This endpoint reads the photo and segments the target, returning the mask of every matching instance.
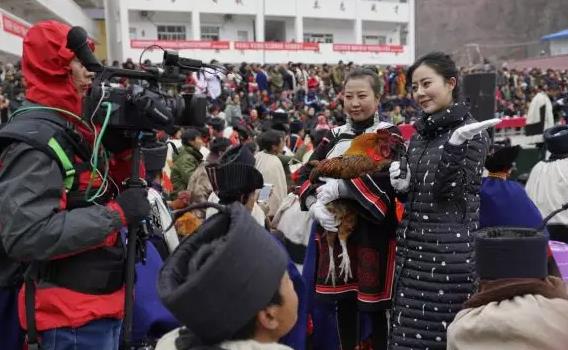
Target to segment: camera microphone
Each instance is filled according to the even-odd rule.
[[[88,44],[88,36],[86,31],[82,27],[78,26],[74,26],[68,33],[67,38],[67,43],[66,47],[75,53],[75,54],[78,59],[88,71],[95,72],[101,72],[104,68],[102,64],[97,60],[90,48]]]
[[[184,58],[179,56],[178,52],[166,50],[164,50],[164,54],[163,59],[164,65],[178,66],[179,67],[191,71],[199,71],[203,68],[210,68],[210,65],[206,64],[199,60]]]

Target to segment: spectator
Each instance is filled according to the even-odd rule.
[[[286,196],[287,192],[287,187],[286,174],[282,163],[278,156],[282,154],[285,145],[284,136],[280,131],[270,130],[263,133],[256,139],[260,150],[255,156],[256,160],[256,167],[263,176],[265,183],[272,185],[272,193],[268,201],[268,218],[273,217],[282,201]]]
[[[543,217],[547,216],[555,210],[561,208],[567,200],[568,192],[568,180],[565,175],[568,170],[568,126],[562,125],[545,130],[544,135],[544,141],[547,150],[551,153],[549,159],[540,161],[531,170],[526,186],[526,190],[528,195],[536,205]],[[547,228],[550,235],[550,239],[568,243],[568,211],[563,211],[551,219],[548,223]]]
[[[241,204],[233,203],[222,213],[209,219],[195,235],[184,241],[167,262],[160,274],[158,289],[162,301],[184,326],[169,333],[158,342],[156,350],[223,349],[229,350],[248,349],[292,349],[283,345],[277,345],[278,340],[289,332],[297,321],[298,298],[287,270],[288,259],[285,251],[264,229],[256,223]],[[206,303],[214,299],[218,307],[212,308]],[[226,298],[228,292],[232,297]]]
[[[257,86],[260,91],[268,91],[269,89],[268,78],[266,74],[259,66],[259,65],[255,64],[254,66],[253,64],[253,70],[255,74],[255,78]]]
[[[565,285],[561,279],[550,275],[547,271],[547,239],[540,231],[525,229],[488,228],[477,233],[475,243],[476,269],[479,280],[479,289],[464,305],[464,309],[459,312],[448,328],[448,350],[473,350],[490,349],[515,350],[520,349],[563,349],[568,341],[568,334],[564,331],[568,326],[568,296]]]
[[[182,147],[178,155],[174,155],[173,160],[173,165],[171,169],[171,179],[173,186],[173,192],[174,198],[181,191],[186,190],[191,175],[202,161],[203,157],[202,153],[200,151],[203,141],[202,142],[201,133],[197,130],[192,128],[183,132],[181,137]]]
[[[206,159],[206,163],[208,164],[212,164],[216,163],[223,154],[230,146],[231,145],[229,139],[221,137],[217,137],[211,142],[209,155]]]
[[[227,98],[227,101],[224,113],[225,113],[225,120],[232,122],[233,118],[237,118],[241,119],[242,117],[241,103],[240,96],[237,94],[233,94],[233,95]]]

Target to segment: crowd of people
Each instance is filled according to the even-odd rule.
[[[313,123],[320,119],[329,124],[339,125],[344,122],[346,117],[341,104],[342,81],[357,65],[340,61],[336,64],[325,64],[321,65],[296,63],[278,64],[241,63],[240,65],[224,64],[225,74],[206,71],[188,75],[187,83],[194,88],[195,92],[207,95],[210,99],[209,112],[213,114],[220,113],[227,116],[229,122],[233,116],[249,116],[254,108],[253,113],[261,119],[278,109],[283,109],[293,117],[301,119],[314,119]],[[543,70],[538,68],[521,70],[509,69],[505,63],[499,70],[488,64],[483,69],[463,67],[459,68],[460,77],[479,71],[492,71],[496,73],[496,110],[500,116],[524,116],[528,113],[530,102],[539,91],[546,91],[552,99],[557,120],[568,116],[568,80],[568,72],[553,69]],[[414,123],[417,119],[419,109],[407,89],[406,68],[402,66],[388,66],[386,67],[373,67],[379,76],[380,106],[381,118],[396,125],[403,123]],[[0,63],[0,113],[3,121],[7,121],[7,116],[21,105],[24,95],[24,84],[19,63]],[[123,63],[113,62],[111,66],[137,70],[138,66],[130,59]],[[148,59],[145,64],[151,63]]]
[[[119,349],[124,323],[126,229],[145,221],[145,261],[136,263],[133,332],[129,349],[287,350],[384,349],[561,349],[568,340],[568,292],[548,240],[568,242],[568,222],[565,211],[544,222],[565,204],[568,184],[562,171],[568,164],[568,128],[558,118],[541,126],[540,141],[552,155],[535,166],[525,187],[509,178],[520,148],[492,142],[488,130],[501,122],[498,118],[477,122],[460,94],[463,72],[446,53],[434,52],[421,57],[408,68],[363,66],[340,62],[335,66],[292,63],[276,65],[245,64],[225,66],[227,74],[210,71],[189,74],[183,85],[173,88],[207,95],[206,121],[200,125],[171,127],[143,143],[143,175],[148,188],[126,187],[132,160],[132,137],[82,117],[83,99],[94,77],[65,45],[69,27],[53,20],[36,24],[27,32],[21,64],[3,66],[0,143],[0,338],[10,350],[22,349],[23,343],[43,349]],[[497,75],[497,109],[507,115],[529,114],[533,102],[539,119],[563,112],[562,96],[567,92],[567,72],[518,72],[504,68]],[[397,125],[413,122],[416,133],[409,142],[403,138]],[[133,82],[119,79],[113,82],[127,86]],[[130,59],[122,67],[137,69]]]

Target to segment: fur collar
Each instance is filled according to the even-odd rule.
[[[561,278],[550,276],[543,280],[530,278],[517,278],[493,280],[481,280],[479,291],[464,303],[464,308],[476,308],[494,302],[498,302],[520,296],[531,294],[541,295],[547,298],[551,299],[555,298],[568,299],[566,286]]]

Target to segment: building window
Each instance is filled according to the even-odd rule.
[[[129,30],[129,37],[132,41],[132,39],[137,39],[137,29],[134,27],[130,27]]]
[[[386,44],[387,39],[386,36],[376,35],[364,35],[363,38],[363,44],[368,45],[382,45]]]
[[[171,40],[175,41],[186,40],[186,27],[182,25],[157,25],[158,40]]]
[[[201,26],[201,40],[212,41],[218,41],[220,38],[220,27],[218,26],[214,26],[204,25],[206,26]]]
[[[248,41],[249,39],[249,32],[247,31],[237,31],[237,40],[240,41]]]
[[[304,33],[304,42],[326,43],[333,43],[333,34],[329,34],[311,33]]]
[[[404,46],[407,45],[408,35],[408,26],[409,25],[405,24],[403,25],[402,25],[400,33],[400,45]]]

